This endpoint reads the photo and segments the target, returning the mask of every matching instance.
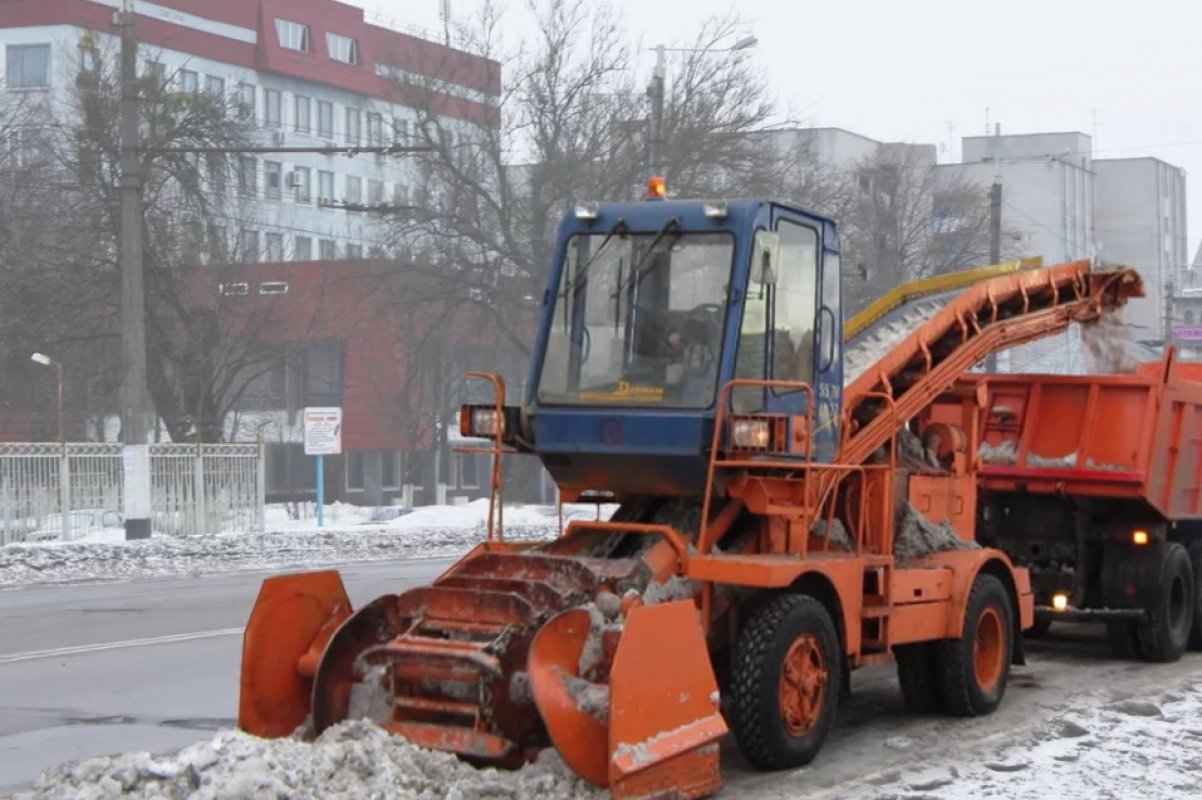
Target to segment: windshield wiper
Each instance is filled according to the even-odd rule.
[[[679,218],[672,218],[664,224],[643,255],[631,270],[629,278],[626,283],[619,286],[618,290],[619,294],[624,291],[632,284],[637,287],[643,280],[655,270],[657,264],[653,263],[644,271],[643,267],[651,257],[657,253],[657,249],[670,233],[676,232],[675,237],[670,244],[675,244],[683,234]]]
[[[598,248],[570,282],[566,283],[564,289],[565,296],[582,282],[586,276],[588,271],[597,260],[616,235],[628,233],[628,226],[623,219],[618,219],[605,236]]]

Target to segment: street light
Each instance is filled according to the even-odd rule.
[[[726,53],[747,50],[756,46],[759,40],[753,35],[748,35],[738,39],[731,47],[719,48],[714,47],[700,48],[670,48],[663,45],[658,45],[652,49],[656,52],[656,64],[652,80],[646,92],[652,103],[650,132],[648,154],[652,175],[663,176],[663,169],[660,163],[660,146],[662,142],[665,87],[666,77],[666,65],[665,52],[711,53]]]
[[[55,366],[57,374],[57,403],[58,419],[57,423],[58,433],[58,440],[60,444],[65,444],[64,407],[64,373],[62,364],[51,357],[36,351],[31,357],[32,361],[44,366]]]

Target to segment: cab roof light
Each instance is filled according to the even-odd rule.
[[[728,215],[728,206],[726,201],[707,201],[703,203],[702,209],[705,216],[712,219],[725,219]]]
[[[595,202],[583,202],[575,205],[574,211],[574,215],[577,219],[584,220],[594,220],[598,218],[599,212],[599,204]]]
[[[666,200],[666,183],[663,177],[655,176],[648,180],[645,199],[650,200]]]

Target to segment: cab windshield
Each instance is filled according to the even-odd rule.
[[[734,249],[734,237],[728,233],[687,233],[671,222],[658,232],[627,233],[620,224],[607,233],[574,235],[568,242],[566,264],[556,291],[555,308],[538,389],[539,403],[567,405],[624,405],[704,409],[714,401]]]

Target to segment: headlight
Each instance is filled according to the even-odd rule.
[[[1140,529],[1141,530],[1135,530],[1132,535],[1132,541],[1134,545],[1141,546],[1147,545],[1151,539],[1148,531]]]
[[[1058,593],[1053,595],[1052,600],[1052,606],[1055,611],[1065,611],[1068,607],[1068,596],[1064,593]]]
[[[492,407],[468,406],[462,406],[460,417],[460,434],[467,438],[497,438],[503,434],[504,428],[503,417],[499,416],[496,409]]]
[[[733,422],[731,430],[731,442],[737,448],[744,449],[767,450],[770,443],[770,427],[768,419],[738,419]]]
[[[577,204],[574,210],[574,214],[577,219],[588,220],[596,220],[599,214],[599,204],[595,202],[586,202]]]

